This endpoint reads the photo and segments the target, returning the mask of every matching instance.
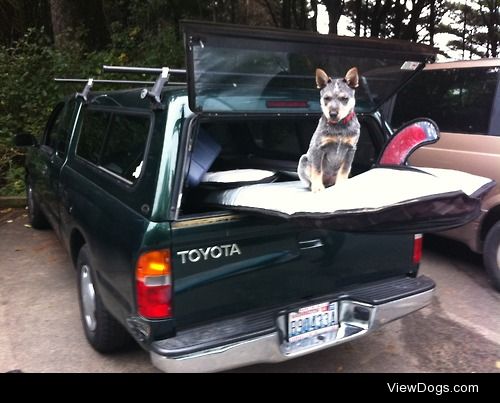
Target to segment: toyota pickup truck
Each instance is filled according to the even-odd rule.
[[[361,75],[356,111],[362,128],[350,181],[372,171],[392,132],[376,109],[435,56],[435,49],[405,42],[332,37],[286,31],[186,22],[184,26],[187,69],[105,67],[109,73],[158,75],[154,84],[88,79],[83,91],[57,103],[42,136],[18,135],[15,143],[29,147],[26,159],[26,183],[30,222],[34,228],[52,227],[68,251],[75,268],[82,323],[87,340],[98,352],[109,353],[122,349],[133,340],[149,352],[154,365],[164,371],[219,371],[253,364],[284,361],[353,340],[429,304],[436,286],[430,278],[418,275],[422,246],[422,229],[458,225],[478,214],[478,203],[462,194],[461,205],[470,207],[465,214],[445,213],[447,220],[425,219],[433,195],[413,198],[409,204],[419,201],[419,221],[411,213],[393,223],[392,218],[403,215],[402,202],[386,208],[359,209],[332,222],[315,217],[295,220],[248,209],[241,211],[206,202],[206,193],[220,192],[219,183],[203,184],[208,171],[272,171],[273,184],[296,180],[297,161],[307,148],[320,116],[319,94],[314,83],[314,69],[319,66],[339,78],[350,66],[357,66]],[[360,199],[385,192],[382,187],[401,171],[395,168],[379,184],[373,183]],[[94,91],[103,81],[108,85],[128,84],[135,89]],[[427,178],[433,175],[411,171],[413,175]],[[174,81],[185,75],[187,85]]]

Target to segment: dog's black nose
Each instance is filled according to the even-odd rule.
[[[333,111],[332,111],[328,114],[331,116],[329,117],[333,119],[337,118],[338,114],[337,112]]]

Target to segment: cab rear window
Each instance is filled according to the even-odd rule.
[[[122,178],[131,183],[135,183],[141,174],[148,136],[151,125],[151,117],[147,114],[137,114],[117,113],[113,111],[87,109],[84,113],[76,154],[85,160],[109,172]]]

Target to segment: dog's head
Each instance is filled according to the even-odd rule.
[[[355,104],[355,88],[357,88],[359,83],[358,71],[355,66],[349,70],[344,78],[334,79],[328,76],[326,72],[321,69],[316,69],[316,80],[317,86],[320,90],[320,100],[323,113],[330,123],[336,123],[348,116],[354,108]]]

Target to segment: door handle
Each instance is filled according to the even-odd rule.
[[[323,247],[324,245],[321,239],[317,238],[319,239],[314,239],[303,241],[299,241],[299,246],[301,250],[308,250]]]

